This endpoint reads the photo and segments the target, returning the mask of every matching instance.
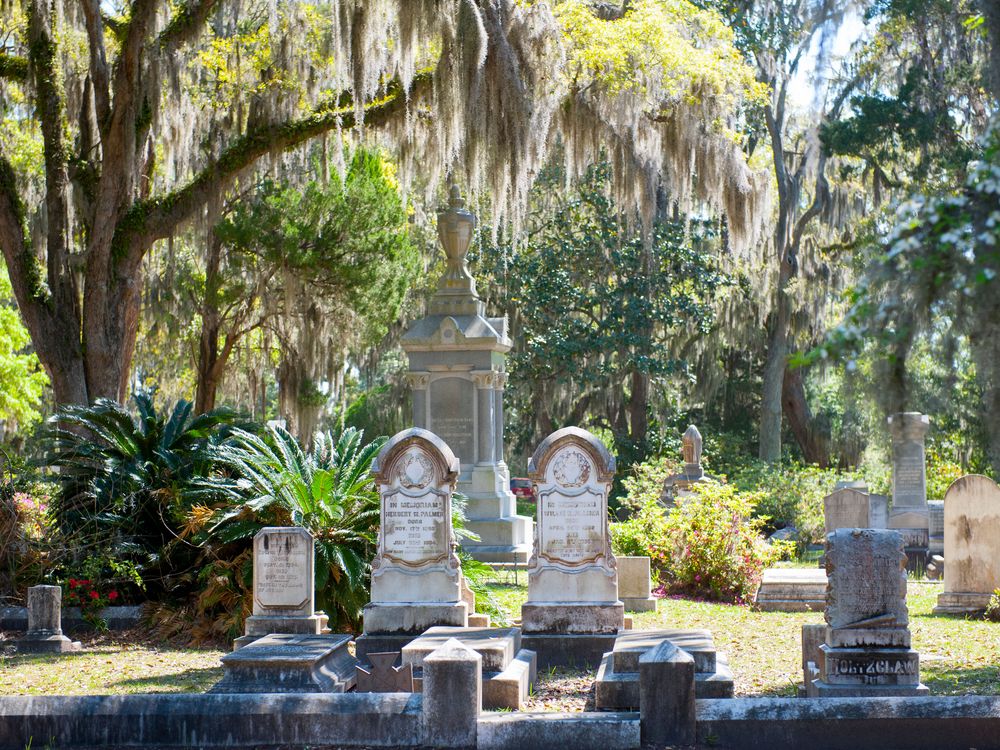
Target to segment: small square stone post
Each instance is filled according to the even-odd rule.
[[[694,744],[696,735],[695,665],[693,657],[668,640],[664,640],[656,647],[643,654],[639,659],[639,684],[641,740],[643,745],[651,745],[656,747]]]
[[[63,635],[61,627],[61,587],[40,585],[31,587],[27,591],[28,629],[24,637],[17,641],[18,652],[29,653],[62,653],[80,650],[80,643],[72,641]]]
[[[477,724],[482,704],[482,656],[452,637],[423,660],[423,712],[424,744],[438,748],[471,748],[477,745]]]

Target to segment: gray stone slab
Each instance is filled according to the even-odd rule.
[[[755,596],[755,607],[761,611],[778,611],[791,612],[820,611],[825,607],[826,599],[827,575],[822,569],[769,568],[764,571],[761,584]]]
[[[402,648],[402,663],[411,665],[416,669],[422,668],[424,659],[451,639],[455,639],[482,656],[483,672],[501,672],[508,666],[520,649],[521,636],[519,628],[476,628],[439,626],[431,628]]]
[[[221,658],[224,671],[223,679],[210,689],[214,693],[274,693],[345,692],[355,686],[357,661],[349,652],[348,645],[351,640],[350,635],[305,635],[273,634],[259,639]]]
[[[521,607],[522,621],[522,630],[524,634],[614,634],[624,627],[624,604],[620,601],[601,603],[537,603],[527,602]]]
[[[620,634],[616,640],[613,649],[613,662],[615,671],[620,673],[631,672],[638,672],[639,659],[642,654],[656,647],[664,640],[669,640],[694,658],[695,672],[710,673],[716,672],[716,651],[713,639],[710,631],[701,629],[666,629],[653,631],[633,631]]]
[[[595,707],[601,710],[637,710],[639,706],[639,672],[618,673],[614,671],[610,652],[603,657],[595,679]],[[734,694],[734,678],[726,656],[718,653],[715,673],[695,673],[695,696],[700,699],[716,699],[731,698]]]
[[[478,721],[477,750],[551,750],[558,748],[577,750],[638,750],[641,742],[639,713],[589,712],[569,713],[547,712],[543,713],[494,713],[482,715]]]
[[[507,709],[520,710],[529,695],[537,674],[537,655],[528,649],[520,649],[504,670],[498,673],[483,673],[483,708],[487,710]]]
[[[567,666],[577,668],[597,669],[604,653],[612,650],[617,634],[536,634],[522,633],[522,647],[537,652],[538,669],[547,669],[553,666]]]

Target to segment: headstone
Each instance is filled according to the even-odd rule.
[[[841,528],[872,528],[870,506],[868,493],[852,488],[844,488],[836,490],[824,498],[824,513],[826,534]]]
[[[944,511],[944,502],[941,500],[928,500],[929,524],[929,536],[928,551],[931,556],[938,555],[943,555],[944,549],[944,532],[945,528]]]
[[[26,634],[17,641],[17,651],[23,653],[67,653],[81,650],[81,643],[72,641],[61,632],[61,588],[57,586],[40,585],[31,587],[27,591],[28,628]]]
[[[626,611],[656,611],[656,600],[651,594],[651,569],[650,558],[646,556],[624,556],[617,558],[619,577],[619,596],[625,607]]]
[[[819,677],[805,687],[810,697],[890,696],[926,694],[928,689],[919,680],[919,655],[910,646],[906,600],[906,557],[901,534],[892,530],[860,529],[840,529],[828,535],[825,554],[828,583],[825,614],[827,626]]]
[[[315,612],[314,539],[308,531],[300,527],[265,527],[255,535],[253,543],[253,613],[245,622],[245,636],[235,641],[236,648],[244,647],[258,638],[271,634],[305,634],[318,635],[326,632],[327,615]]]
[[[449,445],[461,462],[457,479],[457,489],[469,498],[466,511],[468,528],[480,537],[479,541],[464,541],[463,547],[476,559],[491,562],[525,563],[531,548],[531,518],[517,515],[515,499],[510,490],[510,472],[504,460],[503,393],[506,380],[505,356],[512,346],[506,318],[489,318],[467,266],[466,257],[477,219],[465,207],[457,187],[452,186],[449,207],[438,214],[438,234],[446,255],[446,268],[425,317],[415,322],[400,341],[409,358],[408,382],[412,390],[414,426],[432,431]]]
[[[944,592],[939,595],[935,613],[950,614],[969,614],[983,611],[989,603],[992,593],[1000,587],[1000,487],[990,478],[979,475],[966,475],[954,481],[947,491],[944,502]]]
[[[714,481],[714,478],[705,473],[701,463],[703,444],[702,436],[695,425],[690,425],[682,436],[682,456],[684,463],[683,473],[668,476],[664,481],[660,502],[668,507],[674,506],[676,500],[690,495],[692,487],[699,482]]]
[[[535,547],[528,567],[529,581],[528,601],[521,610],[524,633],[616,633],[623,625],[623,606],[619,599],[617,563],[611,549],[608,528],[608,498],[615,471],[615,460],[597,438],[582,429],[570,427],[554,432],[536,450],[527,469],[538,490],[538,515]]]
[[[826,599],[827,577],[824,570],[817,568],[769,568],[764,570],[761,583],[755,595],[754,603],[756,608],[761,611],[803,612],[808,611],[820,611],[824,608]]]
[[[372,563],[371,602],[364,607],[364,635],[358,639],[357,651],[359,658],[370,652],[397,651],[408,641],[433,625],[466,626],[469,608],[462,598],[462,582],[452,525],[452,497],[459,468],[458,458],[439,437],[425,430],[414,428],[396,434],[383,447],[371,468],[380,494],[381,518],[377,554]]]
[[[892,414],[888,419],[889,429],[892,439],[893,475],[892,506],[889,513],[888,527],[897,530],[902,534],[911,564],[920,566],[927,553],[929,541],[929,515],[926,492],[925,438],[929,428],[929,418],[925,415],[914,412]]]

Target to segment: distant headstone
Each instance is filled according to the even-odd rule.
[[[619,596],[625,607],[626,611],[656,611],[656,600],[651,594],[651,562],[649,556],[619,556],[617,560],[619,575]]]
[[[371,467],[381,500],[381,521],[376,558],[372,561],[371,602],[364,607],[364,636],[358,640],[358,654],[398,650],[410,638],[435,625],[466,626],[469,608],[463,600],[460,567],[452,526],[452,495],[459,469],[459,461],[447,444],[434,434],[418,427],[395,434],[384,446]]]
[[[992,593],[1000,587],[1000,487],[990,478],[978,475],[966,475],[953,482],[947,491],[944,502],[944,592],[939,595],[935,613],[953,614],[968,614],[984,610],[988,604]]]
[[[945,528],[944,511],[944,504],[942,500],[928,500],[929,524],[929,541],[928,545],[930,555],[943,555],[944,549],[944,532]]]
[[[901,534],[892,530],[860,529],[840,529],[827,535],[825,560],[828,583],[825,613],[827,628],[819,677],[806,686],[807,695],[825,697],[878,695],[887,696],[924,694],[928,689],[919,683],[919,655],[910,646],[906,600],[906,555]]]
[[[72,641],[61,632],[61,587],[41,585],[29,587],[27,595],[28,629],[25,635],[17,641],[17,651],[24,653],[66,653],[80,650],[82,644]]]
[[[684,463],[683,473],[668,476],[664,481],[660,499],[662,504],[669,507],[674,505],[677,499],[690,495],[692,486],[699,482],[714,481],[713,477],[706,475],[701,463],[703,444],[702,437],[696,425],[690,425],[682,436],[682,456]]]
[[[608,528],[608,498],[615,471],[615,461],[600,441],[590,433],[575,427],[568,427],[553,433],[538,447],[529,463],[528,472],[537,489],[537,528],[534,551],[528,565],[529,581],[528,601],[522,608],[522,626],[525,633],[549,633],[572,634],[615,633],[624,626],[623,604],[619,599],[617,563],[611,549]]]
[[[327,620],[326,614],[315,612],[314,538],[306,529],[299,527],[265,527],[255,535],[253,545],[253,615],[246,620],[244,636],[235,642],[236,648],[244,647],[258,638],[271,634],[291,634],[318,635],[324,633]]]
[[[827,533],[843,528],[872,528],[869,496],[867,492],[852,488],[845,488],[836,490],[824,498],[824,508],[825,528]]]
[[[893,414],[887,419],[892,440],[893,481],[892,490],[892,506],[889,512],[888,527],[899,531],[902,535],[912,565],[926,556],[929,543],[929,516],[926,493],[925,439],[929,426],[929,417],[915,412]]]

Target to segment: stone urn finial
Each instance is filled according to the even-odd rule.
[[[465,208],[465,202],[457,185],[453,184],[450,188],[448,208],[438,212],[438,236],[446,254],[447,266],[439,284],[439,293],[450,294],[469,295],[478,300],[475,283],[467,267],[466,257],[477,221],[475,215]]]

